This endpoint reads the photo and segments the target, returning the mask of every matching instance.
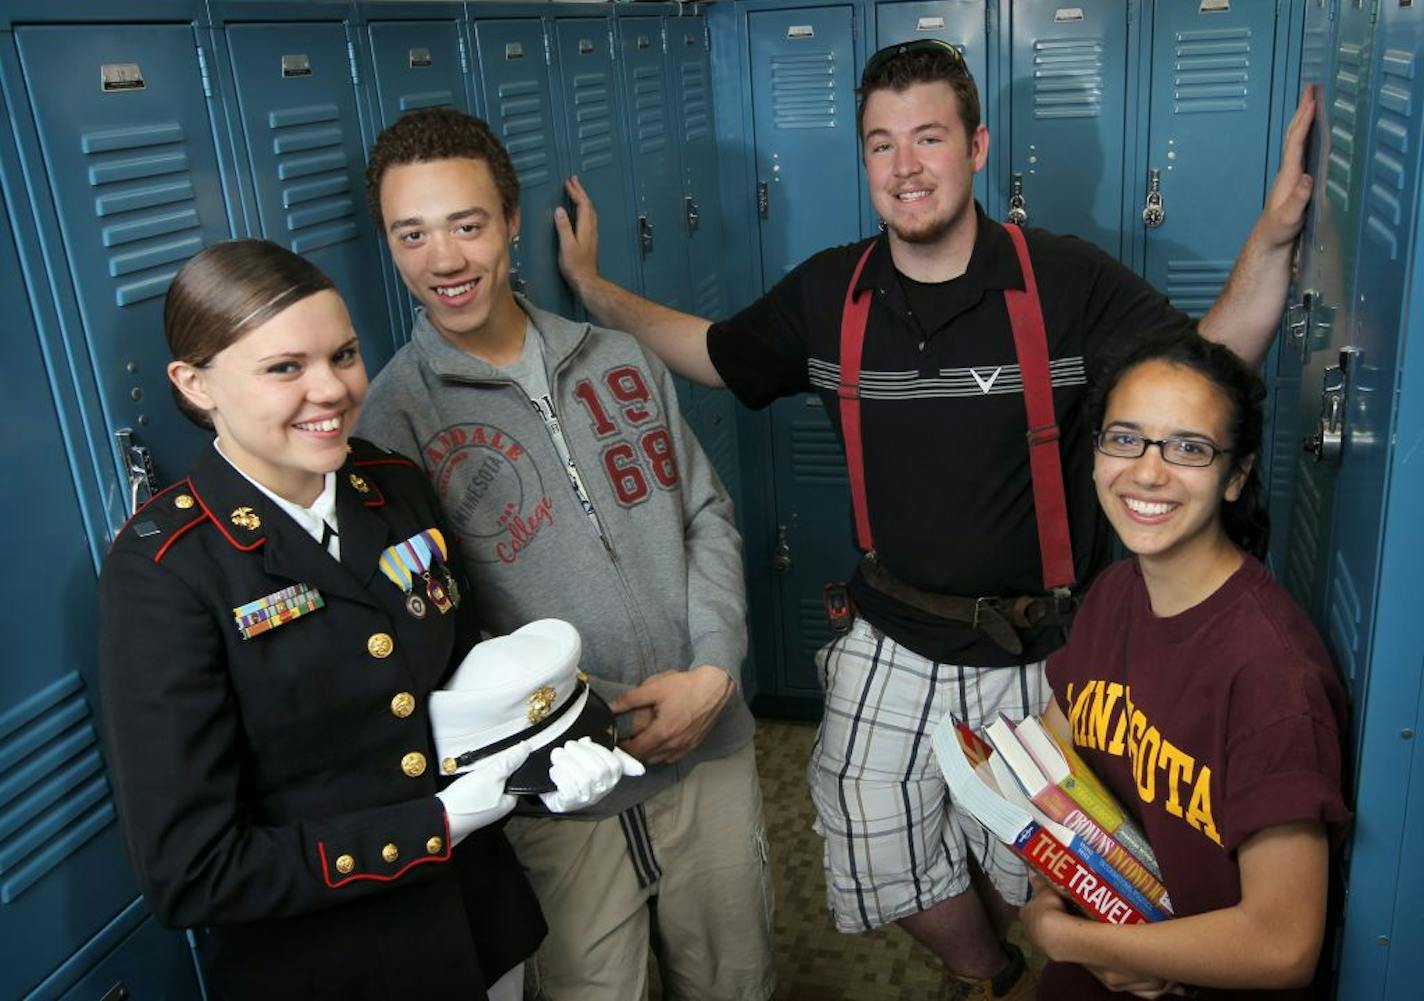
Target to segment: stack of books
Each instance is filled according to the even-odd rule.
[[[951,715],[945,718],[933,733],[933,746],[953,798],[1088,916],[1114,924],[1132,924],[1163,920],[1173,913],[1155,856],[1142,832],[1078,755],[1070,743],[1032,716],[1016,724],[1002,714],[985,728],[982,736]]]

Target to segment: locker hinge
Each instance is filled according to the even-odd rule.
[[[459,60],[462,76],[469,73],[467,49],[464,35],[457,36]]]
[[[663,55],[666,57],[669,51],[668,44],[668,33],[666,23],[663,23],[660,30],[660,35]]]
[[[348,40],[347,45],[348,61],[349,65],[351,82],[358,87],[360,82],[357,67],[357,57],[354,42]]]
[[[543,35],[543,44],[546,66],[552,66],[552,60],[550,36],[546,29]]]
[[[1126,23],[1130,26],[1134,21],[1135,8],[1136,4],[1136,0],[1128,0],[1126,7]]]
[[[610,62],[616,63],[618,56],[618,48],[616,42],[614,31],[611,24],[607,33]]]
[[[704,51],[710,52],[710,27],[704,18],[703,33]]]
[[[200,45],[196,47],[196,53],[201,82],[205,98],[212,98],[212,93],[211,82],[204,48]]]
[[[984,13],[984,24],[986,37],[992,35],[992,31],[994,8],[992,4],[986,3]]]
[[[1371,0],[1370,20],[1370,24],[1374,25],[1378,19],[1379,11],[1379,0]]]
[[[859,25],[858,18],[852,13],[851,30],[853,40],[858,39],[859,33]]]

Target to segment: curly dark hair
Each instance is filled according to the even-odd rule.
[[[956,96],[960,118],[967,136],[971,138],[981,123],[980,99],[977,86],[962,55],[947,43],[934,44],[922,41],[900,44],[880,50],[868,59],[857,92],[857,134],[863,138],[863,121],[866,99],[874,92],[888,89],[900,94],[914,84],[941,82],[948,84]]]
[[[368,209],[378,229],[385,230],[380,205],[380,186],[385,173],[392,167],[413,163],[465,158],[485,161],[490,170],[507,220],[511,218],[518,204],[520,182],[508,153],[485,121],[448,107],[415,110],[403,116],[380,133],[371,149],[365,177]]]
[[[1267,389],[1259,376],[1230,347],[1202,338],[1194,324],[1184,321],[1155,328],[1115,356],[1107,358],[1094,377],[1086,403],[1093,430],[1100,429],[1111,393],[1131,369],[1150,361],[1159,361],[1198,373],[1219,391],[1232,407],[1229,425],[1231,474],[1241,471],[1252,456],[1259,460],[1263,428],[1263,405]],[[1260,462],[1255,460],[1247,472],[1240,495],[1235,501],[1223,501],[1221,516],[1226,536],[1243,550],[1260,559],[1265,556],[1269,540],[1269,521],[1259,469]]]

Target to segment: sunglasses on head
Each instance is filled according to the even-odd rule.
[[[937,38],[924,38],[911,41],[898,43],[879,49],[867,60],[862,75],[862,79],[872,75],[880,70],[893,59],[903,54],[918,52],[942,52],[956,62],[966,75],[970,74],[960,47]]]

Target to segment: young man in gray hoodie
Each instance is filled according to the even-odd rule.
[[[728,497],[681,415],[667,368],[630,336],[540,311],[509,287],[509,246],[519,229],[518,182],[508,154],[483,122],[447,108],[410,113],[379,135],[366,173],[369,204],[405,284],[419,303],[412,338],[372,382],[358,433],[421,461],[446,508],[490,632],[502,635],[531,620],[557,616],[573,623],[583,636],[583,668],[621,717],[622,747],[649,765],[646,777],[625,780],[593,809],[570,818],[515,818],[506,830],[544,906],[550,931],[536,961],[543,993],[554,1001],[626,1001],[644,996],[650,942],[657,937],[663,982],[670,997],[763,1001],[773,993],[770,891],[760,793],[751,743],[753,722],[737,687],[746,644],[740,543]]]

